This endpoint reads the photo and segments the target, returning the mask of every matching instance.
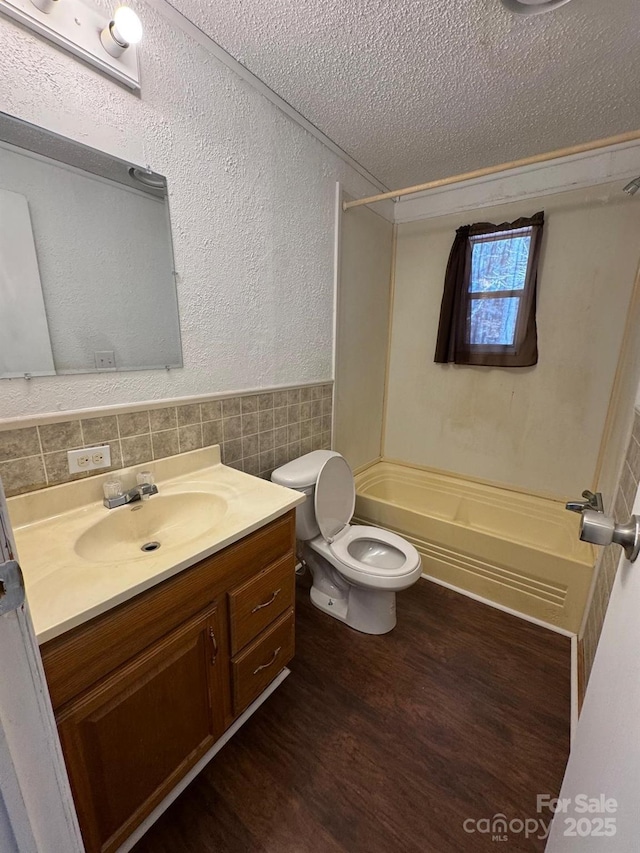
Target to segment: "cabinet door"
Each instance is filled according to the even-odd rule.
[[[218,653],[218,639],[222,634],[217,606],[212,606],[167,635],[66,706],[58,716],[58,726],[87,852],[115,850],[213,744],[223,732],[224,720],[221,669],[224,664]]]

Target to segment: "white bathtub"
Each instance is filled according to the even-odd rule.
[[[356,476],[357,497],[355,518],[358,522],[386,527],[405,536],[422,553],[424,574],[573,632],[578,632],[591,582],[595,557],[593,547],[578,540],[578,516],[566,511],[563,503],[453,476],[389,462],[379,462]]]

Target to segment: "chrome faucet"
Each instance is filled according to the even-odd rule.
[[[604,513],[602,494],[598,492],[594,493],[586,489],[582,494],[584,501],[570,501],[566,503],[566,509],[580,514],[586,510],[593,510],[600,513]]]
[[[140,472],[138,475],[138,483],[135,487],[123,492],[121,482],[116,480],[108,482],[104,484],[104,497],[103,504],[108,509],[112,509],[140,500],[147,500],[153,495],[158,494],[158,489],[153,480],[153,476],[148,472]]]

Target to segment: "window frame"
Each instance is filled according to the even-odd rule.
[[[531,274],[532,258],[534,249],[533,240],[530,241],[527,257],[527,267],[522,288],[509,290],[471,291],[472,279],[473,248],[476,243],[497,242],[523,236],[533,237],[533,226],[524,226],[519,228],[507,228],[486,234],[469,235],[470,250],[469,273],[466,277],[467,281],[466,296],[467,304],[465,338],[465,345],[470,351],[480,353],[506,353],[514,355],[518,352],[526,333],[527,323],[531,300],[531,289],[536,286]],[[491,300],[514,297],[519,299],[518,308],[512,344],[480,344],[471,342],[471,308],[475,300]]]
[[[499,224],[482,222],[458,228],[448,261],[441,307],[434,361],[441,364],[451,363],[468,366],[509,367],[530,367],[536,364],[538,359],[536,318],[537,286],[544,222],[544,211],[533,216]],[[516,289],[471,292],[472,259],[474,243],[504,240],[506,236],[521,237],[524,232],[531,236],[523,289]],[[512,344],[471,343],[471,306],[478,299],[497,299],[517,296],[520,300]]]

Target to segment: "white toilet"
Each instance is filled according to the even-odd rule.
[[[345,459],[334,451],[320,450],[306,454],[275,470],[272,475],[272,482],[306,493],[307,499],[296,511],[296,536],[305,543],[304,558],[312,573],[311,601],[318,608],[359,631],[370,634],[385,634],[396,626],[396,592],[414,584],[421,575],[421,559],[416,549],[401,537],[384,529],[359,525],[350,525],[354,510],[356,493],[353,475]]]

